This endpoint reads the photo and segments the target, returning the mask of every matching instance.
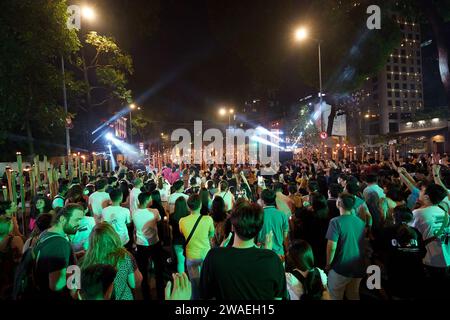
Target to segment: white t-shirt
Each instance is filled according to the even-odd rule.
[[[170,192],[170,185],[168,183],[164,183],[162,189],[158,189],[159,193],[160,191],[161,201],[163,202],[167,202],[169,198]]]
[[[136,244],[143,246],[148,246],[156,244],[159,240],[157,226],[157,222],[161,220],[158,210],[154,209],[147,209],[138,209],[133,213],[132,218],[134,224],[136,229]]]
[[[225,203],[225,210],[228,211],[232,210],[233,208],[234,197],[232,193],[229,191],[225,191],[227,192],[221,192],[215,195],[214,198],[217,196],[218,196],[222,197]]]
[[[95,192],[89,196],[89,202],[88,202],[92,209],[93,214],[96,219],[101,215],[105,202],[106,201],[110,201],[110,197],[108,193],[106,192],[102,192],[96,191],[98,192]]]
[[[434,236],[435,232],[439,231],[444,221],[446,212],[445,211],[436,206],[432,206],[425,208],[420,208],[413,211],[413,221],[411,222],[411,226],[417,228],[422,235],[424,241]],[[423,260],[424,265],[441,268],[450,266],[450,245],[442,242],[438,239],[429,243],[426,247],[427,251],[426,255]]]
[[[301,297],[304,293],[304,289],[302,284],[294,275],[290,273],[286,273],[286,280],[287,288],[290,298],[290,300],[300,300]],[[327,276],[324,271],[318,268],[321,278],[323,287],[326,289],[327,287]]]
[[[364,189],[363,194],[366,200],[370,193],[376,193],[380,199],[383,198],[385,198],[385,194],[383,189],[377,184],[373,184],[373,185],[368,186]]]
[[[176,200],[180,197],[184,197],[187,201],[189,197],[189,196],[184,193],[181,193],[177,192],[172,194],[171,194],[168,199],[170,213],[172,213],[174,212],[175,204]]]
[[[121,240],[123,245],[127,244],[130,241],[128,233],[127,224],[131,224],[131,218],[130,209],[119,206],[109,206],[103,209],[102,213],[102,217],[103,221],[110,223],[118,234]]]
[[[71,244],[73,248],[74,251],[77,252],[88,249],[89,239],[89,237],[92,231],[96,224],[95,218],[87,216],[84,216],[81,221],[77,232],[71,239]]]
[[[141,192],[140,188],[138,188],[134,187],[131,191],[129,196],[130,206],[130,210],[132,215],[138,208],[139,203],[138,202],[138,197]]]

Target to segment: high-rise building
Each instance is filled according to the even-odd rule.
[[[400,27],[402,36],[401,43],[390,55],[385,66],[375,77],[367,78],[363,86],[357,93],[359,104],[359,108],[355,115],[360,121],[355,122],[360,124],[360,128],[363,134],[368,138],[380,135],[399,133],[400,123],[409,120],[413,114],[424,108],[423,95],[422,72],[421,45],[421,37],[420,24],[408,21],[400,17],[395,17]]]

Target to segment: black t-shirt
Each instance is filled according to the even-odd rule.
[[[326,252],[327,242],[326,235],[328,228],[330,219],[327,215],[327,217],[319,218],[316,213],[305,209],[299,211],[299,215],[301,227],[301,231],[300,238],[306,241],[311,245],[313,252],[315,260],[316,266],[322,269],[324,269],[326,265]]]
[[[383,229],[381,239],[381,249],[385,254],[385,262],[389,286],[392,292],[398,295],[410,295],[414,291],[420,290],[420,281],[424,276],[424,272],[422,260],[426,253],[421,234],[417,229],[411,227],[407,227],[415,236],[405,245],[400,244],[399,236],[405,231],[401,232],[400,228],[404,228],[407,226],[395,225]]]
[[[261,249],[255,247],[246,249],[232,248],[215,248],[210,250],[204,261],[201,273],[200,284],[200,295],[202,299],[233,300],[272,300],[275,298],[285,298],[287,294],[285,272],[280,258],[271,250]]]
[[[67,292],[60,294],[52,292],[49,288],[49,274],[56,271],[64,269],[71,265],[76,265],[76,261],[69,241],[56,233],[48,232],[42,235],[34,250],[36,257],[36,263],[37,263],[35,271],[36,282],[39,289],[40,297],[44,299],[56,296],[62,296],[68,293]]]
[[[333,199],[328,199],[327,202],[328,203],[329,215],[330,219],[340,216],[340,214],[339,210],[336,205],[337,200]]]
[[[228,179],[227,180],[229,187],[230,188],[234,187],[232,188],[236,189],[237,187],[237,183],[236,178],[232,177],[234,178]]]

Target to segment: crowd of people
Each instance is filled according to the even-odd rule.
[[[211,165],[207,167],[167,165],[161,170],[135,170],[121,166],[114,171],[93,176],[83,175],[83,179],[59,180],[59,194],[51,200],[44,189],[31,201],[26,230],[20,230],[14,202],[0,201],[0,299],[125,300],[142,299],[175,300],[206,299],[231,300],[358,300],[362,297],[380,299],[434,299],[446,297],[450,274],[449,217],[450,197],[450,170],[447,166],[447,157],[438,160],[430,155],[421,155],[400,161],[339,161],[311,159],[284,163],[275,174],[268,175],[258,166]],[[379,266],[381,287],[369,288],[366,283],[368,266]],[[75,280],[76,269],[81,271],[80,284]]]

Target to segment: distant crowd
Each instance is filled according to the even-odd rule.
[[[438,160],[431,155],[422,155],[400,161],[326,161],[317,159],[285,162],[271,175],[258,166],[210,165],[204,170],[194,165],[184,167],[168,164],[160,170],[137,170],[120,164],[115,171],[70,180],[58,179],[59,194],[51,199],[45,185],[30,202],[25,229],[21,231],[17,205],[9,200],[0,203],[0,299],[29,300],[192,300],[200,299],[237,300],[356,300],[362,299],[393,300],[442,299],[448,296],[450,273],[449,217],[450,199],[450,172],[447,155]],[[381,288],[367,288],[368,266],[379,266]],[[80,282],[73,276],[74,271],[81,270]]]

